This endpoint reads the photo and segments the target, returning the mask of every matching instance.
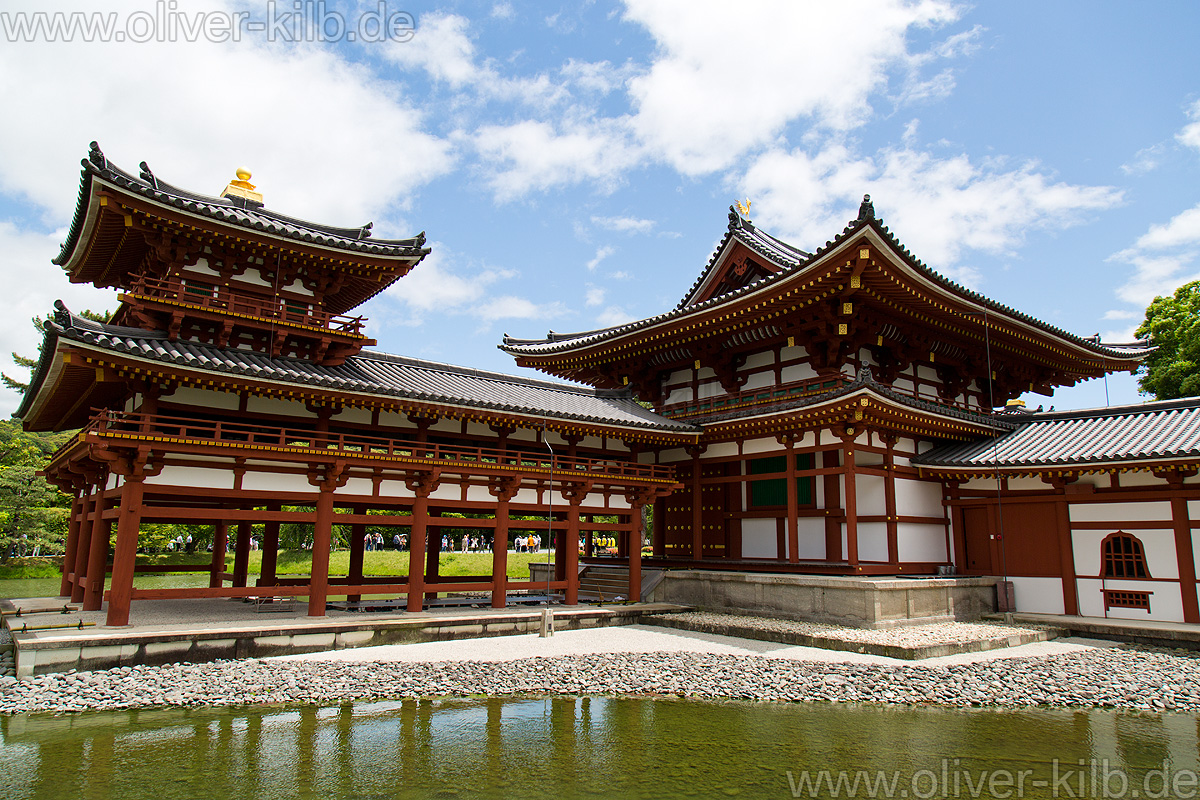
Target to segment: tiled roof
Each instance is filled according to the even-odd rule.
[[[346,392],[406,398],[421,402],[478,408],[514,414],[680,433],[699,432],[696,426],[660,416],[638,404],[627,391],[608,391],[496,373],[364,350],[341,365],[326,367],[302,359],[274,358],[256,352],[171,340],[163,333],[105,325],[72,315],[58,302],[54,319],[45,323],[48,336],[66,338],[120,354],[189,369],[240,376],[251,379],[305,385]],[[46,358],[38,367],[18,417],[27,410],[49,365]],[[47,341],[44,352],[54,351],[53,341]]]
[[[428,253],[424,233],[407,239],[383,240],[370,238],[371,223],[355,228],[339,228],[308,222],[283,215],[241,198],[211,197],[186,191],[158,179],[142,161],[140,175],[136,177],[112,165],[101,151],[96,142],[92,142],[88,158],[83,160],[80,192],[75,215],[66,240],[53,263],[60,265],[66,264],[78,243],[86,217],[92,180],[98,178],[164,205],[247,229],[309,243],[368,255],[418,257]]]
[[[1103,346],[1095,337],[1081,337],[1039,320],[986,297],[942,276],[918,259],[874,216],[859,216],[822,247],[779,272],[723,295],[692,305],[682,303],[670,311],[648,318],[605,329],[573,334],[559,334],[540,340],[513,338],[505,335],[499,349],[514,355],[541,355],[568,351],[614,338],[670,320],[704,312],[787,279],[816,262],[847,239],[868,227],[874,229],[910,267],[959,297],[987,308],[996,313],[1025,323],[1100,355],[1124,359],[1137,359],[1154,349],[1146,342],[1136,342],[1126,345]],[[693,295],[734,232],[732,224],[704,272],[688,294],[688,298]],[[767,241],[766,236],[755,229],[756,239],[761,243]],[[788,246],[796,255],[804,252]],[[768,237],[774,243],[780,240]]]
[[[852,381],[838,388],[819,394],[792,399],[785,399],[775,403],[725,411],[689,418],[691,422],[709,425],[733,419],[778,414],[792,410],[826,404],[865,390],[902,406],[926,413],[961,420],[994,430],[1011,431],[1017,424],[1007,417],[972,411],[908,395],[876,381],[869,367],[862,367]]]
[[[1017,415],[1018,429],[996,440],[943,446],[912,459],[914,464],[931,467],[993,468],[998,464],[1001,468],[1070,466],[1100,463],[1156,460],[1200,456],[1200,397],[1103,409]]]

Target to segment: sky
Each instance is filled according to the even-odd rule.
[[[145,159],[161,180],[215,196],[243,165],[271,210],[341,227],[374,222],[374,235],[385,238],[426,233],[433,251],[414,271],[361,308],[379,350],[514,374],[523,373],[496,347],[505,333],[524,338],[607,326],[659,314],[679,303],[725,231],[729,204],[749,198],[755,225],[803,249],[814,250],[842,230],[868,192],[878,215],[916,256],[940,273],[1000,302],[1076,334],[1129,342],[1149,301],[1200,275],[1200,4],[1193,2],[870,0],[866,2],[711,2],[696,0],[554,3],[493,2],[241,3],[231,0],[84,3],[7,0],[0,8],[0,261],[8,307],[0,320],[4,372],[21,375],[6,353],[35,354],[39,337],[29,320],[62,299],[72,310],[115,308],[115,291],[71,285],[53,264],[77,203],[80,160],[97,139],[109,160],[131,172]],[[1064,409],[1142,402],[1134,377],[1122,373],[1028,401]],[[20,397],[4,389],[0,414],[15,411]]]

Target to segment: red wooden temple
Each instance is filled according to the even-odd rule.
[[[109,625],[127,624],[132,599],[307,595],[310,615],[322,615],[328,598],[397,593],[413,611],[441,592],[486,592],[499,608],[509,592],[547,589],[578,602],[581,535],[588,564],[595,535],[615,537],[631,600],[640,598],[643,506],[654,506],[651,566],[662,568],[857,575],[999,574],[1013,581],[1022,610],[1199,621],[1195,580],[1200,509],[1200,400],[1060,414],[999,408],[1018,397],[1137,367],[1149,344],[1112,345],[1068,333],[957,285],[916,259],[876,216],[868,198],[845,230],[811,253],[772,237],[735,209],[716,252],[679,305],[664,314],[613,328],[502,342],[518,363],[592,388],[502,375],[374,352],[354,309],[421,263],[425,237],[388,241],[371,238],[369,228],[330,228],[269,212],[243,174],[214,199],[160,182],[143,163],[139,176],[118,170],[94,145],[84,168],[76,217],[57,261],[71,280],[120,289],[120,307],[110,324],[91,323],[60,307],[47,327],[43,356],[19,413],[31,430],[83,429],[51,462],[47,477],[75,497],[62,579],[62,593],[96,610],[107,597]],[[141,524],[182,521],[213,525],[217,540],[207,589],[144,590],[132,587]],[[451,579],[438,575],[440,533],[464,528],[494,531],[492,573]],[[532,526],[555,533],[554,576],[548,585],[505,578],[509,537]],[[411,529],[409,579],[363,575],[362,534],[369,525]],[[286,521],[313,525],[312,576],[282,580],[274,570],[279,528]],[[349,574],[328,575],[331,525],[352,525]],[[265,526],[263,566],[253,587],[246,571],[252,525]],[[235,539],[232,573],[225,566],[225,540]],[[111,582],[105,576],[113,528]]]

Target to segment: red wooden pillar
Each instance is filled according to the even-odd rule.
[[[103,510],[102,487],[98,486],[92,488],[90,494],[84,497],[81,513],[80,535],[78,540],[73,568],[75,579],[71,589],[71,601],[78,603],[84,600],[86,589],[86,578],[92,540],[93,528]]]
[[[141,510],[144,488],[143,477],[139,474],[125,476],[121,495],[117,537],[113,559],[113,569],[106,625],[111,626],[128,625],[138,537],[140,528]],[[102,584],[104,567],[100,567]]]
[[[630,524],[626,533],[627,539],[628,561],[628,582],[627,599],[631,602],[640,602],[641,573],[642,513],[643,506],[651,499],[644,493],[638,491],[627,495],[631,508]]]
[[[109,544],[111,529],[111,521],[104,519],[105,502],[103,494],[105,485],[101,484],[98,488],[94,500],[94,507],[87,560],[83,601],[83,611],[99,611],[102,605],[109,552]]]
[[[839,475],[831,472],[823,476],[826,544],[826,562],[842,561],[842,523],[843,513]],[[822,451],[822,466],[826,469],[837,469],[840,465],[839,452],[835,450]]]
[[[1197,582],[1191,526],[1189,517],[1187,500],[1182,493],[1183,485],[1183,476],[1176,471],[1169,480],[1173,493],[1171,500],[1173,524],[1184,619],[1188,623],[1200,623],[1200,606],[1197,595]]]
[[[83,487],[77,486],[76,495],[72,503],[69,521],[68,532],[62,563],[62,574],[59,593],[59,597],[70,597],[72,593],[73,583],[70,576],[74,570],[81,529],[85,522],[84,516],[87,503],[82,495]]]
[[[579,573],[578,562],[579,526],[579,505],[582,499],[571,499],[568,510],[567,529],[560,540],[565,544],[561,553],[566,575],[567,586],[565,592],[565,605],[578,605]]]
[[[887,546],[888,560],[891,565],[899,565],[898,542],[898,519],[896,495],[894,447],[897,440],[896,436],[892,434],[883,434],[881,438],[886,445],[885,461],[884,465],[885,475],[885,505]]]
[[[1068,504],[1065,495],[1056,499],[1056,525],[1059,548],[1060,566],[1064,604],[1064,614],[1071,616],[1078,615],[1078,600],[1077,579]]]
[[[852,567],[857,567],[859,563],[857,527],[856,481],[854,438],[854,431],[853,427],[847,427],[844,439],[843,451],[845,460],[843,473],[844,477],[844,498],[847,552],[847,562]]]
[[[414,494],[411,531],[409,539],[410,562],[408,580],[407,609],[410,613],[423,611],[424,570],[427,541],[427,522],[428,496],[436,484],[436,479],[432,476],[425,477],[407,482],[408,487]]]
[[[308,617],[321,617],[325,616],[328,591],[331,532],[334,514],[333,507],[334,481],[324,480],[319,483],[319,492],[314,515],[314,528],[309,587]]]
[[[701,465],[700,458],[703,448],[699,447],[689,447],[688,450],[692,457],[691,496],[692,524],[692,559],[698,561],[703,558],[703,518],[702,513],[703,505],[701,481]]]
[[[235,545],[235,555],[232,585],[238,587],[247,587],[250,544],[252,533],[252,523],[248,521],[240,521],[237,528],[237,537]]]
[[[276,521],[267,521],[264,525],[264,534],[262,546],[262,556],[258,586],[274,586],[277,578],[277,564],[279,544],[280,522]],[[281,503],[268,504],[267,509],[271,511],[281,511]]]
[[[493,541],[493,553],[491,603],[492,608],[504,608],[506,604],[507,574],[507,559],[509,535],[509,505],[519,488],[521,479],[513,477],[500,479],[489,485],[489,491],[497,500]]]
[[[791,563],[798,563],[799,559],[798,516],[798,501],[794,446],[795,434],[781,434],[777,438],[785,448],[786,466],[785,478],[786,482],[787,525],[787,560]]]
[[[214,530],[212,546],[212,556],[210,562],[210,588],[219,588],[223,586],[225,566],[225,559],[228,542],[228,521],[219,519],[214,525]]]

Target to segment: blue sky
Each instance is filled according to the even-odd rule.
[[[748,196],[757,225],[801,247],[814,249],[842,229],[866,192],[897,236],[931,267],[1001,302],[1077,334],[1127,340],[1150,299],[1200,275],[1200,60],[1195,45],[1200,3],[1011,2],[968,5],[947,0],[846,2],[720,3],[636,0],[556,5],[510,2],[326,5],[354,26],[365,11],[410,14],[416,24],[408,41],[286,41],[244,29],[238,41],[47,41],[47,35],[0,42],[0,154],[0,264],[10,301],[0,325],[0,351],[33,352],[37,338],[27,320],[61,298],[73,308],[112,308],[116,294],[69,285],[51,263],[74,211],[79,161],[94,138],[112,161],[133,171],[145,159],[162,180],[215,195],[243,164],[273,210],[339,226],[374,221],[376,236],[403,236],[425,230],[435,251],[419,268],[362,309],[382,350],[489,369],[517,371],[496,345],[504,332],[525,337],[604,326],[660,313],[679,302],[724,232],[728,205]],[[163,1],[188,18],[267,20],[265,3]],[[1106,404],[1106,385],[1099,381],[1030,402],[1074,408]],[[137,38],[155,2],[112,2],[100,9]],[[0,26],[20,11],[96,11],[93,3],[5,2]],[[1109,402],[1139,402],[1132,377],[1108,380]],[[18,397],[3,393],[0,412],[15,410]]]

